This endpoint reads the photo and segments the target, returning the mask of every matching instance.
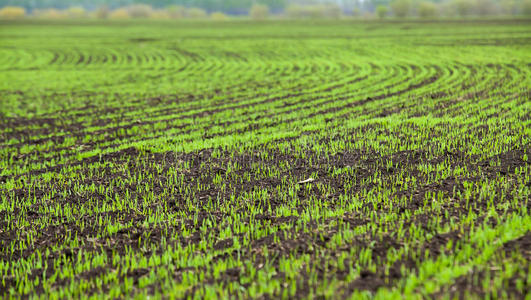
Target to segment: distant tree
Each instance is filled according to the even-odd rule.
[[[473,0],[453,0],[452,4],[456,13],[460,16],[463,17],[469,15],[473,12],[474,6],[475,4]]]
[[[523,0],[521,4],[521,10],[522,14],[526,15],[527,16],[531,16],[531,0]]]
[[[322,9],[323,15],[324,17],[329,18],[337,19],[341,17],[342,15],[342,10],[340,6],[336,4],[331,3],[329,4],[322,5]]]
[[[388,7],[391,1],[392,0],[367,0],[362,2],[361,2],[365,10],[372,11],[374,10],[376,12],[378,6],[386,6]]]
[[[225,14],[221,12],[214,12],[210,14],[210,19],[214,20],[215,21],[225,21],[229,19],[229,17]]]
[[[311,5],[292,5],[288,6],[285,12],[288,17],[293,18],[337,18],[341,17],[342,13],[341,9],[338,5],[334,4],[315,4]]]
[[[249,16],[253,19],[257,20],[261,20],[266,19],[269,15],[269,7],[265,5],[261,4],[254,4],[249,11]]]
[[[418,8],[418,13],[419,17],[424,18],[432,18],[436,16],[437,14],[437,6],[434,2],[423,1],[419,3]]]
[[[146,4],[135,4],[126,7],[130,17],[135,18],[149,18],[153,12],[153,10],[151,6]]]
[[[189,7],[186,11],[186,17],[194,19],[198,19],[205,18],[208,16],[205,10],[200,8],[194,7],[190,8]]]
[[[67,17],[66,13],[63,11],[53,8],[49,8],[51,9],[37,9],[32,12],[33,16],[44,19],[63,19]]]
[[[479,15],[492,15],[498,13],[497,8],[495,3],[491,0],[476,0],[475,7],[475,12]]]
[[[170,18],[179,19],[184,18],[186,14],[186,9],[184,6],[180,5],[171,5],[166,8],[166,12],[167,11]]]
[[[110,13],[109,18],[114,19],[126,19],[130,18],[129,12],[127,9],[123,8],[119,8],[115,10],[114,10]]]
[[[285,13],[288,17],[293,18],[299,18],[304,17],[304,11],[302,6],[300,5],[293,4],[291,5],[290,5],[286,8]]]
[[[168,12],[164,9],[159,9],[155,10],[152,10],[151,14],[150,14],[149,18],[154,19],[169,19],[171,18]]]
[[[23,18],[26,16],[26,12],[25,8],[21,7],[11,6],[7,6],[0,9],[0,18],[5,19],[18,19]]]
[[[105,19],[109,17],[110,13],[109,7],[106,5],[101,5],[95,10],[94,15],[96,18],[101,19]]]
[[[69,18],[83,18],[87,16],[87,12],[86,11],[83,7],[79,6],[73,6],[75,7],[70,7],[64,11]]]
[[[382,19],[386,17],[388,13],[388,7],[384,5],[378,5],[376,8],[376,13],[379,18]]]
[[[517,6],[515,1],[513,0],[501,0],[500,3],[500,7],[501,13],[506,15],[510,15],[514,14],[517,10]]]
[[[411,8],[411,4],[410,0],[394,0],[394,1],[390,3],[391,8],[394,15],[401,18],[407,17],[409,15]]]

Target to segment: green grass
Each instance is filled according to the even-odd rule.
[[[191,298],[402,298],[525,298],[531,295],[530,239],[531,21],[489,20],[423,22],[417,21],[387,22],[320,21],[222,22],[50,22],[38,21],[0,23],[0,291],[3,297],[78,298],[152,297]]]

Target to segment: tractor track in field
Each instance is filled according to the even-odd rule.
[[[435,82],[436,78],[432,77],[420,83],[409,86],[407,89],[391,93],[368,97],[364,100],[356,101],[347,104],[341,107],[321,110],[315,113],[311,113],[306,117],[311,118],[318,115],[341,111],[356,106],[362,106],[372,101],[376,101],[405,93],[421,86]],[[20,146],[31,144],[41,144],[50,141],[57,143],[62,143],[64,139],[74,137],[78,140],[87,134],[81,130],[81,126],[73,127],[70,124],[63,127],[62,131],[76,134],[65,136],[54,136],[47,138],[25,142],[18,144]],[[108,128],[89,132],[93,135],[106,135],[115,133],[121,130],[125,130],[140,126],[159,124],[160,120],[146,122],[142,121],[136,122],[126,125]],[[216,134],[204,135],[204,138],[213,138],[217,136],[225,136],[235,134],[241,134],[258,129],[274,126],[278,123],[275,122],[268,124],[262,124],[250,125],[246,128],[223,132]],[[223,109],[211,110],[173,119],[164,120],[164,122],[169,123],[176,120],[185,119],[192,119],[204,117],[208,115],[231,109],[240,109],[249,107],[249,105],[245,104]],[[275,113],[263,115],[258,119],[267,119],[302,110],[306,107],[311,106],[311,101],[322,98],[316,97],[304,102],[310,102],[304,106],[291,109],[286,111],[281,114]],[[237,123],[253,123],[258,118],[250,118],[237,121],[230,121],[217,124],[215,126],[225,126]],[[39,150],[39,154],[57,152],[65,150],[71,150],[72,146],[69,147],[55,148],[43,152]],[[267,99],[260,102],[258,104],[273,102],[284,99],[288,99],[294,95],[288,95],[283,97]],[[192,126],[194,123],[187,123],[174,127],[166,127],[165,130],[172,129],[181,129]],[[298,121],[301,117],[282,120],[282,124],[289,124]],[[352,96],[336,97],[333,101],[340,101],[347,100]],[[189,134],[199,129],[190,129],[179,132],[179,134]],[[98,149],[104,150],[120,144],[112,144],[109,146],[99,146]],[[62,155],[63,159],[78,154],[74,152],[70,152],[70,154]],[[51,156],[49,159],[38,158],[40,162],[45,162],[56,158]],[[131,138],[133,136],[120,136],[115,139]],[[164,137],[169,135],[159,135],[152,138]],[[31,136],[31,132],[23,134],[26,136]],[[83,148],[91,145],[84,143]],[[33,153],[28,153],[27,157]],[[323,106],[326,102],[320,104]],[[17,145],[8,145],[11,147]],[[139,141],[145,140],[141,138]],[[92,145],[97,147],[97,144]],[[31,164],[31,161],[26,162]]]

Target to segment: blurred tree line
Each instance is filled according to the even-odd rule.
[[[95,9],[99,7],[106,6],[112,9],[127,6],[134,4],[148,4],[155,8],[162,8],[170,6],[174,6],[195,7],[203,9],[210,12],[219,11],[234,14],[246,14],[254,4],[260,4],[268,6],[272,11],[280,11],[286,6],[287,0],[0,0],[0,7],[11,6],[23,7],[28,10],[53,8],[62,9],[78,6],[83,7],[89,10]]]
[[[423,18],[448,17],[464,17],[472,15],[480,16],[493,15],[508,15],[521,14],[531,16],[531,0],[0,0],[0,18],[17,18],[29,15],[36,17],[51,18],[76,18],[85,17],[110,18],[174,18],[210,18],[218,20],[228,19],[228,15],[247,15],[254,19],[265,19],[271,14],[279,15],[291,18],[339,18],[346,15],[357,17],[374,17],[385,18],[390,16],[398,18],[402,18],[414,16]]]

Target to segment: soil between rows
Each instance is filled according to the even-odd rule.
[[[422,163],[438,164],[449,160],[453,168],[466,166],[471,170],[482,171],[476,178],[446,178],[438,182],[422,185],[406,190],[397,190],[394,196],[408,200],[392,209],[382,204],[375,205],[376,215],[395,212],[402,216],[407,211],[420,211],[412,219],[403,219],[402,227],[419,226],[436,235],[419,248],[430,253],[431,259],[443,253],[439,249],[451,240],[455,244],[467,238],[462,232],[438,233],[432,224],[433,212],[425,209],[424,195],[442,193],[447,197],[454,197],[456,202],[443,204],[446,215],[442,217],[440,226],[458,220],[469,211],[457,194],[464,189],[462,181],[472,182],[509,176],[530,163],[522,160],[523,154],[531,155],[531,149],[509,151],[483,161],[474,162],[462,153],[449,153],[439,158],[422,151],[402,151],[386,157],[364,151],[337,154],[323,159],[317,153],[307,152],[304,157],[283,153],[234,154],[229,152],[214,155],[213,149],[188,154],[140,152],[133,148],[72,164],[81,167],[77,172],[81,175],[89,165],[95,164],[102,172],[96,177],[86,172],[84,184],[96,183],[109,186],[115,181],[126,177],[118,170],[124,167],[134,174],[156,174],[153,189],[156,194],[163,194],[172,167],[189,165],[188,169],[179,171],[187,176],[186,182],[190,184],[195,181],[208,188],[195,193],[196,207],[204,207],[209,199],[215,199],[215,205],[221,206],[224,200],[233,195],[237,198],[258,188],[270,192],[269,203],[259,203],[263,207],[270,205],[273,209],[290,204],[274,193],[276,188],[287,189],[286,181],[292,184],[308,178],[312,174],[318,174],[317,181],[301,186],[297,193],[300,203],[296,209],[300,214],[314,204],[316,199],[325,199],[327,207],[334,208],[340,195],[347,193],[362,194],[375,188],[373,183],[363,181],[348,189],[344,184],[354,178],[369,178],[376,174],[386,182],[405,170],[419,182],[427,181],[426,175],[417,171],[415,167]],[[78,251],[121,253],[129,246],[139,252],[138,241],[147,237],[150,244],[159,244],[163,238],[171,239],[170,244],[186,246],[206,239],[198,230],[206,219],[220,225],[226,214],[202,208],[194,213],[186,209],[186,196],[172,191],[150,205],[151,212],[167,209],[167,213],[183,211],[194,216],[168,228],[143,226],[146,216],[137,209],[132,209],[73,217],[85,221],[85,229],[80,228],[76,221],[67,221],[51,217],[54,224],[40,229],[33,246],[7,255],[9,245],[25,233],[16,228],[0,231],[3,261],[28,258],[37,251],[59,245],[73,233],[82,241],[83,247],[76,249],[65,248],[47,258],[52,266],[54,260],[64,257],[71,260]],[[399,249],[404,240],[388,236],[384,237],[370,236],[358,237],[352,246],[342,249],[331,250],[326,243],[342,229],[328,227],[340,221],[353,227],[366,225],[372,221],[370,217],[347,214],[342,217],[329,219],[322,223],[311,222],[307,225],[310,232],[293,230],[287,236],[282,232],[252,241],[243,252],[243,256],[257,266],[266,262],[266,258],[255,255],[264,247],[279,257],[287,257],[295,253],[312,255],[319,278],[345,278],[345,271],[319,269],[319,262],[327,257],[335,257],[353,247],[363,248],[371,245],[373,258],[385,266],[383,259],[390,248]],[[391,269],[362,270],[360,277],[346,286],[342,292],[347,295],[356,290],[376,291],[380,287],[391,286],[402,278],[401,269],[414,270],[421,261],[405,258],[392,264]],[[95,200],[106,201],[104,196],[98,193],[73,196],[73,186],[65,186],[49,202],[73,207],[92,204]],[[255,222],[261,226],[277,226],[297,223],[299,217],[280,217],[265,211],[252,218],[242,219],[243,224]],[[44,203],[37,203],[26,209],[0,212],[0,217],[5,228],[7,215],[23,216],[38,220],[48,220],[49,216],[42,212]],[[101,216],[113,223],[132,222],[132,226],[109,236],[101,233],[105,230],[97,225]],[[30,189],[20,189],[8,194],[16,202],[29,197],[42,198],[49,191],[34,187]],[[212,183],[216,175],[224,176],[235,162],[240,166],[223,179],[233,188],[225,192]],[[258,167],[282,170],[283,164],[291,167],[278,177],[260,178]],[[131,195],[131,199],[139,199],[138,187],[130,185],[113,189],[118,196]],[[485,221],[486,202],[475,202],[474,212],[479,215],[478,222]],[[297,289],[297,296],[304,296],[308,291],[309,273],[302,273],[301,286],[307,288]],[[346,177],[329,175],[331,169],[353,168],[355,172]],[[218,252],[233,246],[233,239],[216,242],[212,248]],[[228,270],[218,281],[229,282],[238,278],[238,270]],[[193,232],[189,237],[175,239],[183,225]],[[84,278],[99,276],[104,268],[77,275]],[[136,270],[126,275],[137,279],[147,274],[146,270]],[[235,180],[250,172],[256,179],[243,183]],[[15,279],[8,279],[4,287],[8,289],[16,285]],[[219,236],[220,228],[212,228],[207,236]],[[59,171],[71,165],[63,165],[45,171]],[[401,169],[384,167],[388,160]],[[345,262],[345,270],[353,268],[353,261]],[[68,285],[70,281],[58,281],[57,286]],[[507,216],[513,212],[501,209],[500,213]],[[246,215],[245,209],[241,205],[239,214]],[[40,271],[34,270],[31,276],[40,276]],[[527,210],[531,209],[531,202],[527,202]],[[53,274],[53,267],[45,271]],[[491,167],[493,161],[500,163]],[[510,191],[502,191],[510,196]],[[490,220],[494,226],[497,221]],[[107,167],[110,162],[114,167]]]

